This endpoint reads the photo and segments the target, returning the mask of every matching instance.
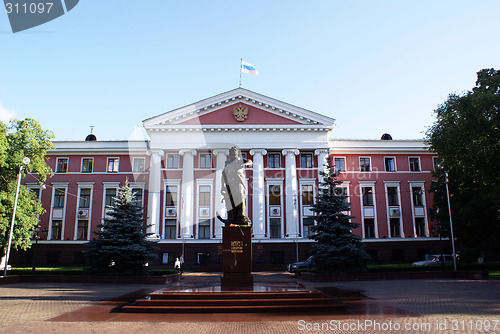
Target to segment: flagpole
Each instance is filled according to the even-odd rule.
[[[241,72],[242,74],[241,68],[242,70],[242,57],[240,60],[240,72],[239,76],[240,75],[239,82],[239,86],[241,89],[241,80],[242,76]]]

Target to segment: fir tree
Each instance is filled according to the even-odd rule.
[[[111,206],[107,206],[107,216],[102,224],[97,225],[101,230],[92,232],[99,237],[91,241],[86,246],[90,249],[84,253],[90,266],[89,273],[93,274],[108,275],[142,275],[147,274],[147,267],[144,265],[156,257],[153,253],[154,247],[154,242],[147,239],[148,234],[144,231],[149,226],[144,223],[145,220],[142,207],[135,200],[135,196],[127,183],[119,189],[118,195]]]
[[[338,175],[332,168],[332,159],[328,156],[326,172],[321,172],[324,181],[320,183],[319,192],[312,210],[317,213],[315,219],[317,223],[312,229],[314,233],[310,238],[317,241],[313,246],[312,254],[316,262],[318,271],[323,272],[337,273],[348,272],[358,272],[366,270],[365,261],[369,259],[369,255],[365,252],[361,237],[351,232],[361,225],[350,221],[353,217],[344,213],[350,211],[350,204],[347,200],[347,196],[343,193],[341,188],[337,187],[343,182],[337,179]]]

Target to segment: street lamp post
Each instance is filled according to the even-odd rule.
[[[451,211],[450,197],[449,193],[448,180],[448,173],[449,172],[445,171],[445,181],[447,197],[450,227],[452,245],[453,257],[454,271],[457,272],[456,255],[454,237],[453,227]]]
[[[19,170],[17,178],[17,185],[14,204],[12,218],[11,222],[9,235],[7,248],[6,253],[4,268],[3,276],[6,277],[7,275],[9,256],[10,258],[10,252],[12,244],[13,231],[14,231],[15,216],[17,207],[18,198],[19,194],[20,184],[22,173],[23,165],[19,165]],[[28,164],[30,163],[30,159],[28,157],[24,157],[26,158],[23,158],[23,164]]]

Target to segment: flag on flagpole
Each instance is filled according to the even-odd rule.
[[[244,73],[250,74],[254,74],[258,75],[258,72],[255,67],[251,64],[247,62],[243,61],[241,61],[241,72]]]

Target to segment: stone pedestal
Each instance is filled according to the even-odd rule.
[[[252,264],[252,228],[248,227],[236,226],[237,227],[223,226],[223,250],[222,254],[223,270],[223,277],[221,277],[221,285],[222,289],[250,289],[253,287]]]

